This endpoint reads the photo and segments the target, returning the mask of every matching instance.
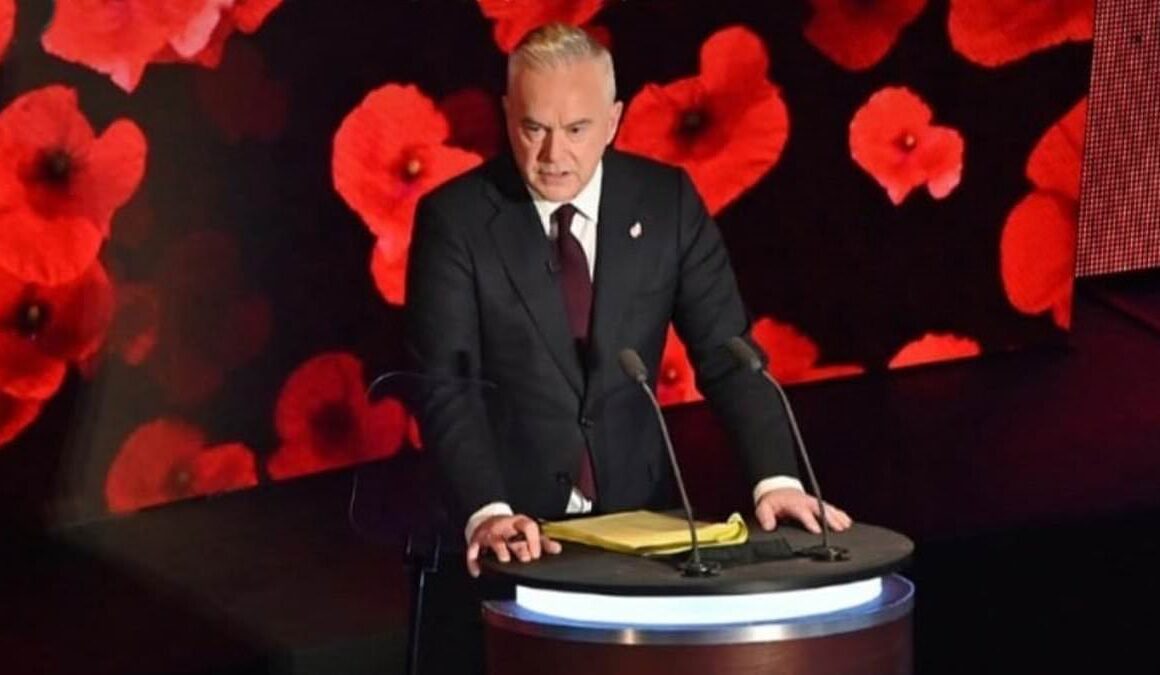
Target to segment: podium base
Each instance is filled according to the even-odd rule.
[[[486,663],[488,675],[542,675],[546,667],[555,675],[627,674],[636,675],[751,675],[755,673],[798,673],[816,675],[910,675],[913,671],[913,647],[912,630],[913,584],[896,574],[884,578],[883,594],[872,603],[836,612],[801,616],[772,622],[691,626],[647,626],[571,621],[524,610],[512,601],[484,603]]]

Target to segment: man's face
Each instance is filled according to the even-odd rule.
[[[526,182],[543,198],[555,202],[571,201],[589,181],[606,147],[614,137],[623,104],[609,101],[606,71],[600,61],[589,59],[572,64],[546,69],[519,68],[512,79],[504,104],[508,133],[517,165]]]

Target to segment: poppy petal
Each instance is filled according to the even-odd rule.
[[[1078,202],[1080,186],[1080,176],[1087,106],[1087,98],[1078,103],[1044,134],[1031,153],[1026,168],[1027,176],[1039,190],[1056,191]]]
[[[902,30],[922,13],[927,0],[877,0],[870,2],[863,0],[810,0],[814,11],[804,30],[805,38],[831,60],[847,70],[858,71],[867,69],[875,65],[890,51]]]
[[[948,21],[948,30],[952,45],[957,52],[970,61],[988,67],[1000,66],[1022,58],[1034,52],[1070,41],[1084,41],[1092,39],[1094,6],[1093,0],[1055,0],[1051,2],[1027,2],[1023,0],[951,0]]]
[[[32,399],[19,399],[0,393],[0,447],[15,438],[37,418],[43,406],[43,401]]]
[[[927,333],[920,338],[907,343],[889,360],[888,367],[894,369],[926,363],[972,357],[982,353],[979,344],[971,338],[951,334]]]
[[[1000,267],[1004,289],[1011,304],[1021,312],[1035,315],[1051,308],[1056,324],[1063,328],[1070,326],[1070,310],[1073,286],[1076,243],[1077,213],[1075,203],[1054,193],[1034,192],[1019,202],[1008,216],[1000,239]]]
[[[553,22],[560,22],[575,26],[583,25],[599,12],[604,0],[479,0],[479,5],[483,15],[494,22],[494,38],[499,48],[505,53],[512,52],[524,36],[533,29],[542,25]]]

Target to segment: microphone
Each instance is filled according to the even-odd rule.
[[[637,352],[631,349],[624,349],[619,352],[618,358],[621,368],[629,378],[640,385],[647,395],[654,409],[665,443],[670,463],[682,501],[690,532],[692,549],[689,558],[677,567],[685,577],[705,577],[714,576],[720,573],[721,565],[715,561],[702,561],[692,510],[670,436],[660,406],[647,382],[648,374],[647,369]]]
[[[848,560],[850,556],[847,548],[831,546],[829,540],[830,531],[826,518],[825,504],[795,417],[784,389],[763,366],[761,359],[745,340],[735,335],[727,343],[728,349],[738,362],[752,372],[760,373],[776,390],[786,411],[792,432],[814,494],[817,499],[822,532],[822,544],[798,551],[799,555],[805,556],[817,561],[832,562]]]

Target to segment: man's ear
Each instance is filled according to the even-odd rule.
[[[618,130],[621,117],[623,110],[623,101],[615,101],[610,111],[608,135],[607,134],[606,145],[611,144]]]

